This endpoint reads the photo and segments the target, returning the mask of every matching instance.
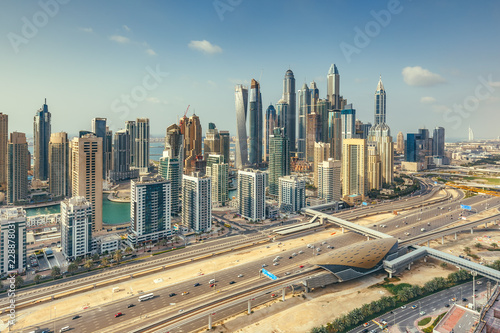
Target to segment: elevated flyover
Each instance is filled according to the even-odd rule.
[[[498,282],[500,281],[500,271],[479,264],[438,250],[427,247],[411,246],[412,251],[404,255],[392,260],[386,260],[382,263],[384,268],[389,274],[391,278],[393,273],[394,274],[408,267],[409,268],[414,261],[427,256],[434,258],[464,269],[475,272],[483,276]]]

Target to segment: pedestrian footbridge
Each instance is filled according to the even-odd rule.
[[[391,278],[393,273],[394,274],[401,271],[406,268],[409,269],[412,263],[420,258],[428,256],[472,272],[475,272],[485,277],[496,281],[500,281],[500,271],[479,264],[438,250],[427,247],[413,246],[409,247],[412,251],[408,252],[408,253],[393,260],[386,260],[382,263],[384,268],[389,274]]]

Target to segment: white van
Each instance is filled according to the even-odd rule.
[[[209,284],[212,284],[216,282],[215,279],[211,279],[209,282]]]
[[[65,332],[70,330],[70,327],[68,326],[64,326],[66,327],[62,327],[59,332]]]

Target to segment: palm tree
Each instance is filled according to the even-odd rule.
[[[116,250],[113,256],[113,257],[117,264],[118,263],[121,261],[122,257],[121,250]]]
[[[128,247],[126,247],[125,252],[126,254],[130,254],[134,251],[133,250],[129,245]]]
[[[77,271],[78,267],[79,266],[75,263],[73,262],[69,264],[67,268],[68,273],[72,274]]]
[[[34,278],[35,285],[36,284],[37,284],[41,282],[42,278],[43,277],[39,274],[36,274]]]
[[[15,282],[14,282],[16,290],[17,289],[19,289],[24,283],[24,279],[20,276],[19,275],[15,277]]]
[[[467,255],[470,255],[471,251],[469,247],[465,247],[463,250]]]
[[[109,261],[108,257],[103,257],[101,260],[101,265],[104,266],[105,266],[109,265]]]
[[[492,243],[491,246],[496,249],[497,247],[498,249],[498,244],[496,243]]]
[[[88,259],[88,261],[87,259],[84,265],[84,269],[85,267],[89,272],[91,268],[92,268],[93,264],[93,263],[92,259]]]
[[[441,267],[445,269],[446,267],[447,269],[447,263],[446,262],[442,262],[440,265]]]

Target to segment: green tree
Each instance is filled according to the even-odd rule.
[[[471,251],[472,250],[468,247],[466,247],[462,250],[468,255],[470,255]]]
[[[116,250],[113,256],[114,260],[118,263],[121,261],[122,257],[122,255],[121,250]]]
[[[482,249],[483,248],[483,244],[479,242],[474,245],[477,249]]]
[[[128,247],[126,247],[125,252],[126,254],[130,254],[134,251],[133,250],[129,245]]]
[[[496,249],[497,247],[498,249],[498,244],[496,243],[492,243],[491,246]]]
[[[446,269],[448,265],[446,262],[443,262],[439,265],[444,269]]]
[[[39,284],[41,282],[42,278],[43,277],[39,274],[37,274],[34,276],[34,280],[35,284]]]
[[[96,253],[92,255],[92,259],[94,262],[99,260],[100,257],[98,253]]]
[[[16,290],[17,289],[21,288],[21,287],[24,283],[24,279],[20,276],[19,275],[15,277],[15,282],[14,282]]]
[[[72,274],[76,272],[78,268],[78,265],[75,263],[73,262],[69,264],[67,268],[68,273]]]
[[[88,259],[88,261],[87,259],[84,265],[84,268],[88,270],[89,271],[90,271],[93,265],[93,261],[92,259]]]
[[[54,266],[51,271],[51,275],[54,279],[58,278],[61,274],[61,270],[59,266]]]
[[[82,258],[80,257],[76,257],[74,261],[78,266],[82,263]]]
[[[103,257],[101,260],[101,265],[104,266],[105,266],[109,265],[109,261],[108,257]]]

